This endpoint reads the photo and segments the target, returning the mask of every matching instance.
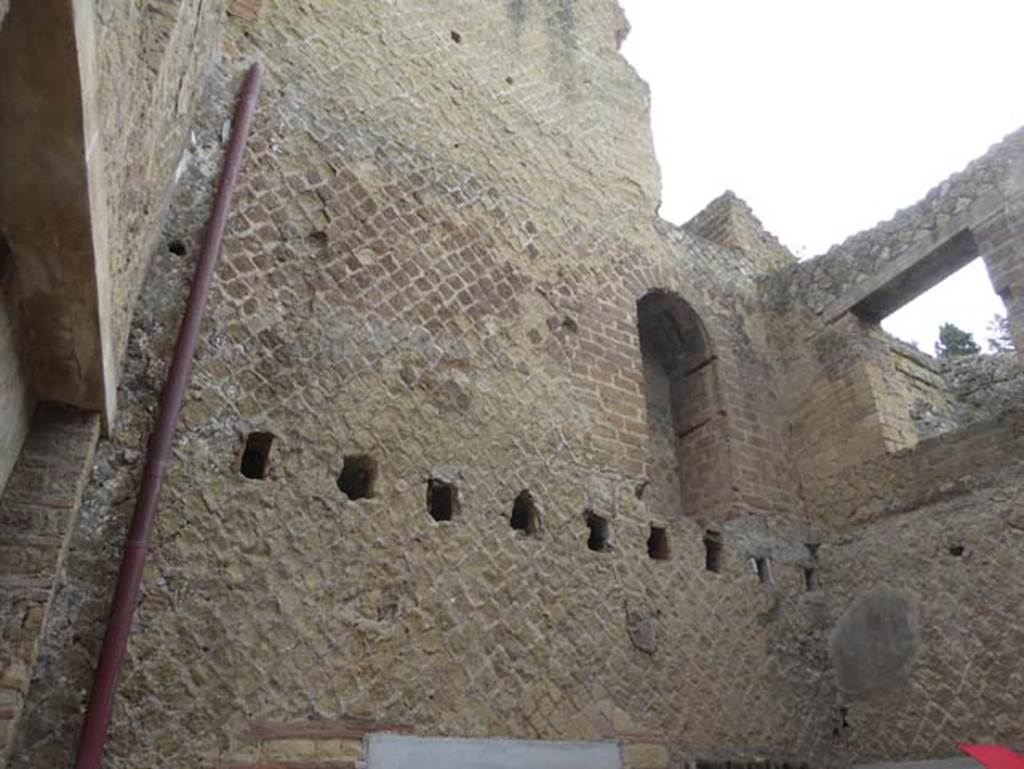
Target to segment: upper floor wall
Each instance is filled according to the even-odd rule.
[[[827,483],[837,472],[889,453],[912,447],[931,430],[919,410],[950,416],[956,409],[943,381],[920,356],[893,341],[877,324],[881,319],[975,258],[984,258],[995,289],[1005,302],[1016,339],[1022,327],[1021,302],[1024,286],[1024,128],[928,194],[926,198],[873,229],[854,236],[822,256],[762,277],[760,286],[787,396],[791,427],[791,450],[806,488]]]
[[[302,91],[330,101],[349,124],[370,128],[381,141],[416,147],[419,151],[502,180],[507,193],[538,204],[571,209],[606,220],[630,220],[638,210],[652,217],[659,201],[660,185],[649,121],[649,89],[617,51],[629,28],[623,13],[614,0],[486,0],[463,0],[434,4],[397,3],[326,4],[305,0],[295,3],[236,3],[236,11],[261,58],[302,66],[303,77],[284,80],[280,66],[268,66],[268,82],[297,104]],[[322,126],[295,124],[297,134],[323,135]],[[445,183],[454,190],[461,180],[454,177]]]
[[[845,240],[822,255],[800,263],[765,280],[763,288],[770,307],[777,312],[806,309],[824,324],[834,322],[841,313],[853,310],[864,317],[877,320],[876,312],[892,312],[891,305],[861,305],[872,293],[895,287],[886,283],[907,277],[906,272],[916,267],[921,279],[906,282],[891,299],[905,303],[956,270],[957,266],[979,255],[985,258],[996,291],[1007,302],[1006,293],[1015,294],[1020,285],[1002,264],[1000,247],[1008,240],[995,224],[1019,218],[1020,198],[1024,193],[1024,127],[991,148],[989,152],[931,190],[920,202],[898,212],[893,218]],[[973,243],[964,242],[964,233],[970,233]]]

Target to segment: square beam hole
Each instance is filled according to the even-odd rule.
[[[539,529],[539,514],[529,490],[523,490],[515,498],[510,520],[511,527],[528,535],[535,534]]]
[[[818,591],[820,584],[817,568],[814,566],[804,566],[803,571],[805,587],[808,592]]]
[[[706,532],[703,540],[705,548],[705,562],[706,570],[716,573],[720,573],[722,564],[722,551],[723,547],[721,533],[709,530]]]
[[[344,457],[342,470],[337,479],[337,487],[351,500],[356,500],[373,497],[377,474],[377,461],[368,455],[352,455]]]
[[[670,556],[670,550],[668,534],[666,528],[652,525],[650,527],[650,534],[647,541],[647,551],[650,558],[656,560],[669,560]]]
[[[240,465],[240,472],[245,478],[262,480],[266,478],[271,448],[275,438],[274,434],[267,432],[255,432],[248,434]]]
[[[610,550],[610,527],[607,519],[588,510],[585,513],[585,520],[589,530],[589,535],[587,541],[587,546],[591,551],[600,552],[604,552]]]
[[[428,482],[427,489],[427,505],[430,516],[436,521],[451,521],[459,511],[458,487],[454,484],[432,477]]]

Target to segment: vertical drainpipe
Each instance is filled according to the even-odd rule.
[[[100,656],[95,673],[78,746],[75,769],[98,769],[112,714],[116,692],[140,588],[143,570],[175,428],[186,391],[214,269],[220,250],[233,193],[250,128],[261,78],[260,64],[253,64],[246,76],[235,112],[230,140],[218,184],[213,211],[207,224],[202,247],[160,403],[154,430],[149,440],[143,477],[126,541]]]

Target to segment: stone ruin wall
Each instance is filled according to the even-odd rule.
[[[234,766],[357,759],[361,734],[381,726],[425,734],[621,740],[633,768],[764,756],[814,764],[947,754],[949,734],[1007,739],[1023,698],[1009,661],[1021,638],[995,633],[1018,602],[1020,417],[991,418],[1012,398],[1017,374],[994,371],[1006,398],[974,399],[960,429],[934,438],[911,413],[913,402],[947,403],[933,366],[850,314],[809,338],[824,304],[879,266],[842,253],[792,267],[744,207],[729,202],[682,229],[654,220],[658,189],[645,89],[616,52],[626,24],[611,2],[508,2],[337,8],[328,2],[234,3],[221,66],[203,88],[199,68],[185,67],[184,94],[206,93],[189,168],[181,180],[132,323],[121,387],[121,422],[115,438],[100,444],[50,609],[11,767],[68,764],[151,422],[241,72],[253,57],[266,63],[267,77],[168,479],[108,750],[108,765]],[[678,294],[697,313],[714,354],[699,362],[707,419],[694,434],[723,458],[692,516],[671,511],[645,412],[649,398],[637,325],[637,301],[653,288]],[[117,231],[145,240],[145,200],[158,201],[174,153],[161,149],[141,190],[114,183],[126,196]],[[877,609],[902,629],[877,650],[904,691],[881,686],[860,664],[865,617]],[[373,498],[351,501],[336,485],[345,457],[358,454],[378,463]],[[267,479],[247,480],[237,472],[247,434],[274,432]],[[456,483],[460,506],[451,522],[431,521],[426,498],[431,477]],[[514,498],[528,488],[540,527],[530,535],[509,527]],[[1003,154],[978,162],[980,199],[1002,188]],[[588,550],[585,510],[606,518],[612,535],[606,553]],[[946,226],[916,207],[883,237]],[[667,530],[672,559],[652,560],[644,547],[653,524]],[[707,529],[724,541],[720,574],[705,569]],[[200,6],[180,6],[169,36],[188,36]],[[971,179],[961,179],[925,204],[940,214]],[[128,297],[143,265],[124,260],[119,294]],[[766,557],[771,585],[759,584],[753,559]],[[132,17],[127,28],[153,35],[152,18]],[[1006,250],[1004,275],[1018,264]]]
[[[710,203],[683,226],[685,230],[724,246],[738,249],[747,255],[755,274],[769,273],[795,265],[798,260],[776,237],[766,230],[745,201],[739,198],[731,191],[727,191]]]
[[[107,223],[107,249],[110,270],[109,303],[117,351],[123,349],[135,299],[172,182],[186,142],[185,134],[215,52],[223,8],[221,3],[167,0],[142,4],[103,0],[92,5],[93,18],[81,27],[90,29],[93,38],[77,41],[88,49],[80,59],[92,63],[83,78],[89,85],[84,98],[94,104],[101,117],[89,152],[102,164],[101,216]],[[33,323],[32,314],[23,309],[16,279],[19,256],[9,250],[7,240],[0,236],[0,486],[1,490],[28,431],[36,400],[28,357],[25,327]],[[0,5],[0,25],[10,5],[6,2]]]
[[[868,463],[812,504],[828,505],[848,527],[821,548],[822,580],[829,597],[830,653],[838,680],[837,703],[843,714],[843,741],[851,761],[906,760],[952,755],[955,740],[1019,744],[1023,685],[1018,652],[1024,636],[1018,613],[1024,599],[1024,582],[1019,575],[1024,542],[1024,524],[1019,503],[1024,475],[1024,415],[1019,411],[923,442],[917,449]],[[888,618],[883,630],[866,618],[870,613]]]
[[[194,160],[187,132],[218,50],[226,0],[151,0],[143,4],[116,0],[96,0],[93,4],[92,43],[96,79],[92,96],[98,107],[98,140],[103,166],[102,177],[106,194],[103,214],[107,222],[113,345],[119,363],[123,354],[137,295],[165,213],[172,187],[184,164]]]
[[[110,271],[107,299],[116,349],[123,351],[138,290],[186,141],[186,134],[215,53],[223,7],[220,2],[165,1],[140,4],[101,0],[56,13],[69,26],[59,34],[77,35],[78,61],[83,64],[81,103],[63,105],[77,114],[94,110],[100,115],[89,143],[90,162],[98,163],[93,216],[105,223],[106,242],[102,245]],[[9,739],[17,732],[53,593],[55,576],[61,570],[71,527],[77,513],[100,428],[98,416],[47,403],[38,404],[27,356],[25,325],[39,320],[18,307],[22,298],[15,286],[20,254],[11,253],[0,236],[0,563],[0,763],[5,765]],[[0,25],[10,4],[1,2]],[[39,51],[48,51],[47,41],[40,41]],[[55,765],[42,758],[35,765]]]
[[[615,51],[625,26],[619,9],[607,2],[530,6],[509,2],[421,7],[264,6],[257,19],[236,18],[199,132],[199,147],[214,160],[242,68],[255,55],[267,62],[266,81],[169,476],[108,752],[110,766],[351,758],[351,718],[368,718],[431,734],[623,740],[630,766],[657,766],[690,758],[769,756],[822,763],[831,751],[831,693],[820,631],[825,599],[804,589],[803,513],[779,445],[782,434],[753,281],[742,254],[652,221],[658,179],[647,124],[647,91]],[[74,535],[12,766],[67,762],[88,673],[96,653],[123,524],[131,507],[144,442],[216,165],[195,163],[184,179],[163,240],[183,239],[187,256],[158,250],[137,311],[121,392],[122,424],[114,440],[102,444]],[[689,518],[637,498],[649,463],[636,301],[652,288],[675,292],[697,311],[710,339],[716,401],[706,428],[726,454],[729,492]],[[350,502],[336,485],[344,456],[370,454],[379,468],[373,498]],[[246,434],[260,429],[276,434],[266,481],[243,479],[237,470]],[[456,482],[460,508],[451,522],[433,522],[425,509],[430,477]],[[512,500],[526,488],[537,505],[541,527],[533,536],[511,530]],[[612,535],[607,553],[587,549],[586,509],[607,519]],[[672,559],[652,560],[645,550],[652,523],[668,529]],[[712,527],[723,537],[720,574],[705,570],[704,531]],[[774,586],[759,584],[750,556],[771,556]]]
[[[922,200],[898,212],[889,220],[848,238],[822,255],[793,266],[788,272],[775,276],[768,287],[769,300],[777,307],[804,308],[816,314],[822,313],[830,302],[864,279],[877,274],[904,252],[921,244],[941,242],[963,227],[970,227],[986,220],[996,211],[1015,212],[1018,197],[1024,192],[1024,129],[1019,129],[994,146],[984,155],[928,192]],[[986,259],[997,294],[1013,287],[997,279],[992,259]]]
[[[836,682],[837,736],[849,761],[905,760],[952,755],[957,740],[1011,743],[1019,739],[1023,685],[1016,662],[1021,626],[1014,616],[1024,590],[1019,574],[1023,543],[1018,505],[1024,446],[1020,407],[1022,363],[1014,353],[945,362],[924,355],[849,312],[827,325],[828,306],[916,246],[938,242],[964,226],[971,226],[996,287],[1013,319],[1024,257],[1019,209],[1022,132],[1018,132],[889,222],[854,237],[820,257],[763,278],[761,286],[790,399],[793,450],[810,524],[819,540],[822,587],[828,598],[828,658]]]
[[[792,419],[791,446],[804,485],[826,485],[835,474],[881,454],[913,447],[930,429],[911,416],[923,391],[926,401],[943,412],[943,397],[934,379],[906,348],[898,346],[873,322],[862,320],[848,312],[832,322],[826,317],[831,305],[910,251],[939,243],[966,226],[971,229],[998,293],[1003,297],[1013,324],[1024,238],[1019,235],[1024,220],[1018,213],[1024,182],[1024,130],[1014,133],[960,173],[933,189],[924,199],[871,230],[855,235],[821,256],[770,274],[761,280],[762,295],[771,316],[770,335],[780,353],[780,374],[786,381]]]
[[[4,314],[14,318],[14,342],[3,347],[16,350],[26,402],[50,400],[104,412],[109,422],[114,418],[113,388],[130,315],[146,261],[185,142],[185,132],[214,52],[221,9],[216,2],[82,3],[42,0],[20,3],[4,18],[0,46],[4,64],[0,95],[4,101],[2,173],[4,277]],[[18,440],[4,442],[0,466],[6,467],[17,456]],[[4,354],[4,374],[13,370]]]

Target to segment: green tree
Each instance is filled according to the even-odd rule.
[[[1010,352],[1014,351],[1015,347],[1010,332],[1008,319],[1007,317],[997,313],[987,325],[986,329],[989,335],[987,342],[990,353]]]
[[[936,356],[943,358],[951,358],[977,354],[981,351],[980,347],[973,339],[973,335],[963,330],[951,323],[945,323],[940,326],[939,333],[939,340],[935,346]]]

